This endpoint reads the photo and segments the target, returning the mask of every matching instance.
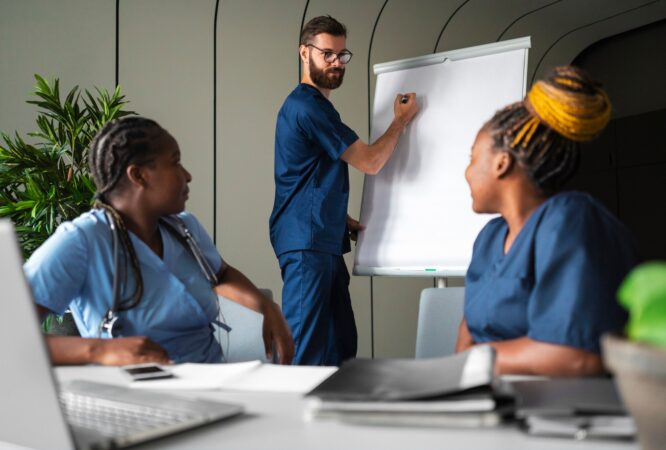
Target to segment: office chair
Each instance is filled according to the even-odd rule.
[[[459,324],[463,317],[464,287],[448,287],[446,288],[429,288],[422,290],[420,298],[417,330],[415,358],[424,358],[444,356],[454,354]]]
[[[221,315],[220,319],[232,328],[232,332],[228,333],[214,324],[215,331],[223,351],[226,362],[239,362],[257,360],[264,362],[271,362],[266,357],[264,348],[262,332],[263,318],[261,314],[234,302],[222,296],[218,296]],[[268,289],[259,289],[269,299],[273,298],[272,291]]]

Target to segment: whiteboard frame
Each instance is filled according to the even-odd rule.
[[[531,47],[531,38],[528,36],[509,40],[427,55],[382,63],[373,65],[373,71],[375,75],[400,70],[444,63],[447,59],[453,61],[522,49],[527,50]],[[466,277],[467,266],[453,267],[430,267],[426,268],[406,267],[378,267],[360,266],[354,263],[353,270],[353,275],[360,276],[383,276],[406,277]],[[523,97],[525,97],[527,76],[529,52],[526,51],[523,73],[524,80]],[[360,209],[363,210],[363,198]],[[365,176],[364,179],[364,187],[365,191]]]

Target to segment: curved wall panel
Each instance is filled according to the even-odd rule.
[[[544,76],[548,69],[557,65],[571,63],[578,54],[591,44],[607,37],[622,33],[628,30],[634,29],[666,17],[666,2],[656,2],[652,1],[633,6],[628,4],[622,11],[611,13],[606,12],[599,14],[599,18],[589,23],[565,31],[540,57],[538,63],[533,57],[530,65],[531,69],[528,80],[535,79]]]
[[[214,187],[212,98],[213,74],[213,22],[214,0],[197,0],[185,2],[177,0],[120,1],[119,81],[131,102],[130,107],[140,114],[155,119],[176,138],[180,147],[184,166],[191,172],[193,180],[190,186],[190,198],[186,207],[196,214],[209,233],[213,233],[213,191]]]
[[[472,46],[485,44],[505,39],[505,35],[512,27],[512,23],[537,11],[547,8],[561,0],[521,0],[503,1],[500,8],[487,1],[481,0],[470,0],[462,5],[450,20],[442,21],[442,27],[446,26],[441,35],[435,52],[439,52]]]
[[[296,65],[298,36],[305,0],[282,0],[278,2],[255,0],[222,0],[218,11],[217,60],[217,112],[216,116],[217,150],[217,196],[218,200],[217,231],[217,245],[225,259],[245,273],[256,284],[273,290],[275,298],[279,300],[282,286],[278,264],[269,242],[268,221],[274,199],[273,162],[275,119],[283,100],[296,85],[298,70]]]

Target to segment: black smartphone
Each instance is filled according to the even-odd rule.
[[[171,378],[174,377],[173,373],[161,366],[156,364],[149,363],[145,364],[141,364],[122,366],[122,371],[134,381],[145,381],[150,380]]]

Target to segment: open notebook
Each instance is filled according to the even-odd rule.
[[[140,392],[127,388],[83,381],[75,381],[59,387],[55,380],[33,300],[22,270],[22,257],[17,244],[12,223],[6,220],[0,220],[0,252],[3,256],[0,265],[0,284],[2,288],[3,323],[0,327],[0,352],[3,356],[2,382],[0,386],[0,448],[3,442],[36,449],[99,448],[116,448],[131,445],[234,416],[242,412],[242,406],[149,392]]]

